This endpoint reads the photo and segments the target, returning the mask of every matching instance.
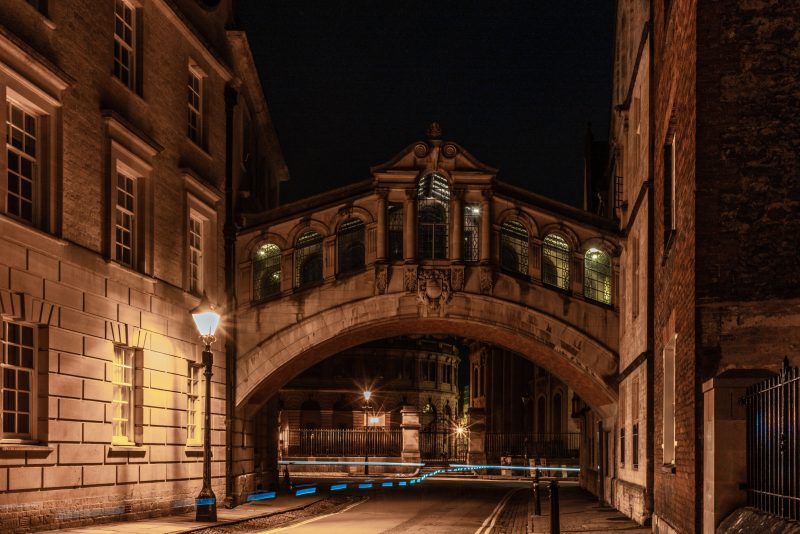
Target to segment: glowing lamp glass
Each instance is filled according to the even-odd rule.
[[[220,315],[212,311],[206,311],[199,313],[193,313],[192,315],[198,331],[201,336],[214,336],[216,330],[220,320]]]
[[[371,397],[371,391],[367,390],[363,392],[364,399],[367,401],[369,401]]]

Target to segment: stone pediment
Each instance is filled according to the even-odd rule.
[[[449,178],[453,182],[484,182],[488,183],[496,176],[497,170],[481,162],[465,149],[455,142],[440,139],[434,135],[441,132],[433,124],[429,132],[429,139],[418,141],[409,145],[388,162],[372,167],[371,171],[376,181],[394,183],[413,180],[419,176],[432,172],[436,172]]]

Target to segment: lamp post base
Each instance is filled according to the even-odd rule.
[[[196,499],[196,521],[207,522],[217,522],[217,511],[216,498],[213,490],[204,487]]]

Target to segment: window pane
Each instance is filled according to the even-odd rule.
[[[506,270],[521,274],[528,274],[528,253],[529,249],[527,229],[522,224],[517,221],[509,220],[504,223],[501,229],[501,267]]]
[[[420,178],[417,187],[417,205],[418,247],[417,254],[420,260],[441,259],[448,259],[449,213],[450,192],[448,183],[445,178],[437,174],[430,174]]]
[[[607,304],[611,304],[611,264],[608,255],[595,248],[586,251],[585,258],[584,295],[590,299]]]
[[[339,273],[349,273],[363,268],[365,264],[364,229],[364,223],[358,219],[352,219],[343,223],[340,227],[337,233],[337,240],[339,267]]]
[[[551,234],[545,237],[542,249],[542,282],[565,290],[569,290],[569,263],[570,249],[565,239],[555,234]]]
[[[295,286],[300,287],[323,280],[322,279],[322,236],[314,231],[309,231],[300,236],[295,247]]]

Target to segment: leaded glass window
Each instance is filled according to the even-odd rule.
[[[189,373],[187,384],[187,445],[201,445],[201,406],[200,399],[201,381],[200,379],[202,366],[194,364],[190,364],[188,369]]]
[[[388,256],[390,261],[399,261],[404,259],[403,240],[404,217],[402,204],[389,204],[388,209]]]
[[[113,389],[112,408],[112,444],[133,444],[133,409],[134,365],[134,349],[128,347],[116,346],[114,352],[112,383]]]
[[[340,273],[349,273],[363,268],[365,264],[365,247],[364,243],[365,239],[364,224],[360,219],[351,219],[341,224],[337,233],[338,260]]]
[[[36,384],[35,367],[36,348],[34,327],[20,323],[3,322],[0,340],[2,347],[2,357],[0,364],[2,371],[0,386],[2,390],[2,438],[30,439],[35,423],[35,388]]]
[[[194,293],[201,293],[203,289],[203,222],[198,217],[190,216],[188,233],[189,235],[189,271],[190,291]]]
[[[120,80],[123,84],[130,88],[134,88],[134,76],[135,68],[134,45],[135,34],[134,11],[131,5],[122,0],[115,0],[114,53],[114,76]]]
[[[34,213],[35,195],[37,194],[38,150],[37,116],[31,114],[12,102],[7,102],[6,135],[7,157],[7,185],[6,208],[7,213],[31,223],[34,223]]]
[[[253,300],[260,301],[270,297],[276,295],[280,292],[281,270],[280,262],[281,256],[279,247],[274,244],[268,243],[260,246],[256,251],[253,260]]]
[[[527,229],[517,221],[509,220],[503,223],[500,234],[501,240],[500,248],[501,260],[501,267],[505,270],[526,275],[528,274],[528,257],[529,245]]]
[[[134,259],[134,254],[136,211],[136,204],[135,179],[121,172],[117,172],[115,222],[115,260],[129,267],[133,267]]]
[[[448,259],[449,213],[450,190],[447,180],[438,174],[428,174],[419,180],[417,192],[418,211],[417,215],[418,235],[418,257],[422,260]]]
[[[595,248],[591,248],[586,251],[585,256],[584,293],[585,297],[606,304],[611,304],[611,263],[607,254]]]
[[[463,208],[463,257],[464,261],[479,261],[479,239],[480,209],[479,204],[465,204]]]
[[[542,248],[542,279],[543,283],[565,290],[569,290],[569,264],[570,250],[569,246],[564,238],[556,234],[550,234],[545,237]]]
[[[188,112],[188,127],[187,134],[190,139],[198,145],[202,145],[203,138],[202,134],[203,122],[203,111],[202,106],[203,90],[202,77],[196,72],[190,68],[188,72],[187,92]]]
[[[322,269],[323,265],[322,256],[322,236],[316,232],[312,231],[308,231],[301,235],[298,239],[295,246],[295,272],[294,283],[295,287],[302,287],[322,280]]]

